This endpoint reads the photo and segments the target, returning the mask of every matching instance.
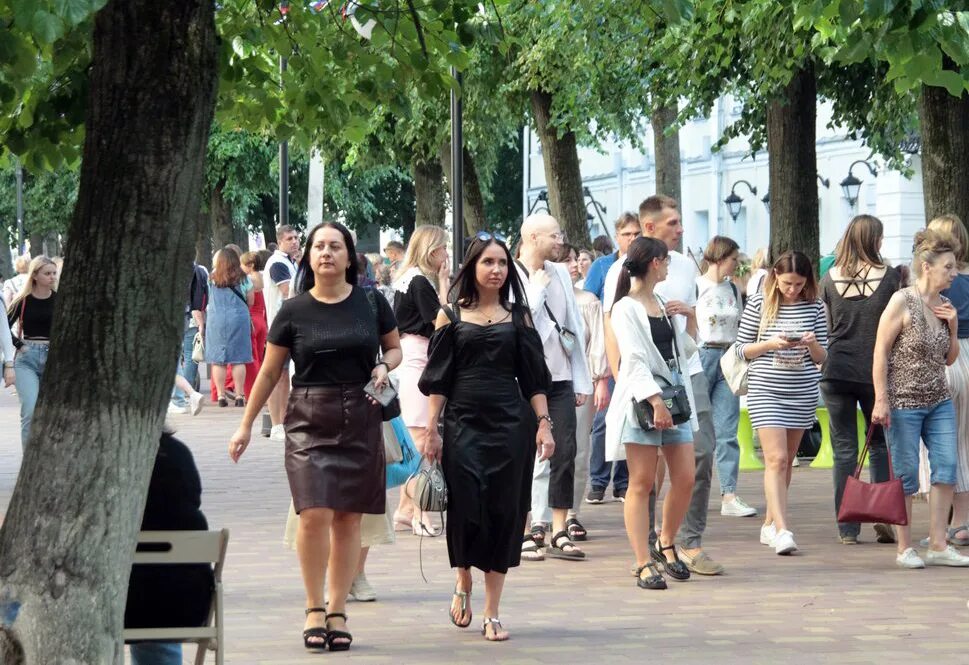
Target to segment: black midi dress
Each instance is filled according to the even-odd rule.
[[[431,338],[428,362],[418,386],[423,393],[444,395],[447,399],[443,415],[443,469],[449,493],[446,529],[450,566],[502,573],[519,564],[524,521],[530,505],[531,481],[535,455],[536,418],[527,399],[548,392],[551,380],[536,330],[526,324],[524,311],[515,306],[510,322],[481,326],[461,320],[448,310],[453,322],[437,330]]]

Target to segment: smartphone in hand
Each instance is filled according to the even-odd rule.
[[[370,396],[382,406],[387,407],[397,395],[397,390],[389,380],[387,384],[381,391],[375,390],[374,379],[372,379],[364,386],[364,392]]]

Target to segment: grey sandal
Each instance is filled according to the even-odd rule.
[[[956,538],[955,535],[960,531],[969,531],[969,525],[963,525],[953,527],[947,529],[947,540],[949,544],[962,547],[969,545],[969,537],[963,538]]]
[[[500,620],[496,617],[485,617],[482,626],[481,633],[487,641],[496,642],[505,641],[509,638],[497,638],[499,631],[503,629]],[[495,638],[489,638],[487,632],[487,627],[491,625],[494,637]]]
[[[453,624],[460,628],[466,628],[471,625],[472,617],[472,613],[470,605],[470,600],[471,592],[460,591],[455,587],[453,596],[460,598],[460,616],[466,615],[467,619],[466,623],[459,623],[455,617],[453,610],[453,597],[452,600],[452,607],[450,611],[450,617]]]

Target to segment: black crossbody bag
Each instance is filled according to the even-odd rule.
[[[663,376],[654,374],[653,378],[661,388],[661,397],[671,415],[673,424],[678,425],[690,420],[692,413],[686,389],[683,384],[672,384]],[[632,400],[635,416],[641,428],[647,431],[655,430],[654,417],[654,410],[648,399],[637,401],[633,396]],[[679,363],[680,356],[677,341],[677,333],[676,329],[664,310],[664,318],[670,327],[673,334],[673,347],[678,372],[681,377],[683,376]]]

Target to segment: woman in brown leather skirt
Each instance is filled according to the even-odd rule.
[[[293,386],[285,414],[285,464],[295,509],[299,516],[297,547],[306,594],[306,623],[302,638],[307,649],[348,650],[353,637],[346,630],[345,602],[358,565],[361,514],[383,514],[385,510],[385,464],[381,434],[382,408],[365,394],[363,388],[372,378],[380,389],[388,383],[388,373],[401,362],[401,353],[396,321],[391,308],[382,295],[358,286],[353,238],[342,224],[327,222],[311,230],[298,274],[295,296],[285,302],[270,327],[264,363],[257,378],[241,424],[229,443],[229,455],[237,462],[250,441],[252,424],[269,396],[290,356],[295,364]],[[328,608],[324,610],[322,592],[328,562]],[[377,362],[378,351],[382,351],[382,362]]]

